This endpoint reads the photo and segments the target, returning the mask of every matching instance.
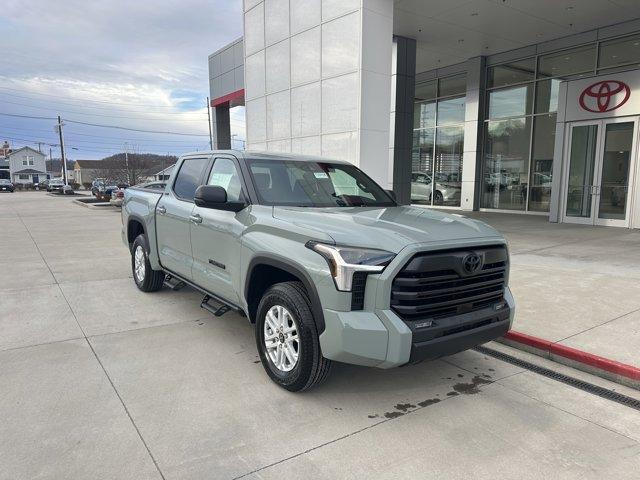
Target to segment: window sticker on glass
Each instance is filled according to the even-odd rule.
[[[210,180],[208,184],[222,187],[227,191],[233,174],[231,173],[224,173],[212,172]]]
[[[314,172],[314,174],[315,178],[320,179],[325,179],[329,178],[327,174],[324,172]]]

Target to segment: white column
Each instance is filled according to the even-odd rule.
[[[483,57],[475,57],[467,60],[467,86],[465,104],[465,117],[461,198],[461,209],[471,211],[479,207],[479,196],[482,183],[480,177],[482,166],[482,145],[483,117],[482,113],[483,103],[483,83],[485,62]]]
[[[393,0],[245,0],[244,24],[245,28],[245,91],[248,149],[301,153],[347,160],[359,166],[384,186],[390,185],[389,170],[389,107],[391,99],[391,77],[393,14]]]

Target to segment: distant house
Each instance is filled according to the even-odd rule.
[[[47,171],[51,178],[62,178],[63,174],[62,169],[62,161],[59,159],[46,160]],[[75,161],[67,160],[67,173],[69,181],[75,181],[74,169]]]
[[[96,177],[100,177],[99,172],[102,166],[101,160],[76,160],[73,167],[74,179],[76,183],[80,184],[91,183]]]
[[[22,184],[37,183],[50,177],[46,170],[45,155],[30,147],[26,146],[12,152],[8,155],[10,178],[13,183],[22,183]]]
[[[10,171],[9,160],[5,158],[0,157],[0,179],[9,179],[11,178]]]
[[[171,174],[174,167],[174,165],[170,165],[170,166],[154,174],[153,179],[155,181],[164,181],[168,180]]]

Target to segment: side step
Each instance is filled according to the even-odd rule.
[[[205,295],[202,301],[200,306],[214,315],[214,316],[219,317],[223,315],[229,311],[230,307],[222,303],[216,301],[211,297],[209,295]],[[216,302],[216,304],[211,306],[210,301]]]
[[[165,278],[163,285],[168,288],[174,291],[177,291],[181,289],[186,286],[186,283],[173,277],[172,275],[168,274]]]

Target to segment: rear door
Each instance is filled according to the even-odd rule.
[[[241,248],[240,237],[245,227],[244,222],[246,215],[244,210],[238,213],[195,206],[193,216],[198,220],[191,225],[191,234],[193,257],[193,278],[195,283],[210,292],[217,295],[230,302],[238,304],[239,298],[234,283],[238,281],[239,275]],[[230,156],[216,156],[205,184],[223,187],[226,191],[228,201],[246,201],[246,189],[237,160]]]
[[[161,264],[166,270],[175,273],[188,280],[192,280],[192,257],[190,225],[192,221],[191,217],[194,207],[194,196],[196,188],[201,184],[209,159],[209,157],[187,157],[180,165],[176,176],[169,188],[165,190],[156,207],[156,232],[159,256]]]

